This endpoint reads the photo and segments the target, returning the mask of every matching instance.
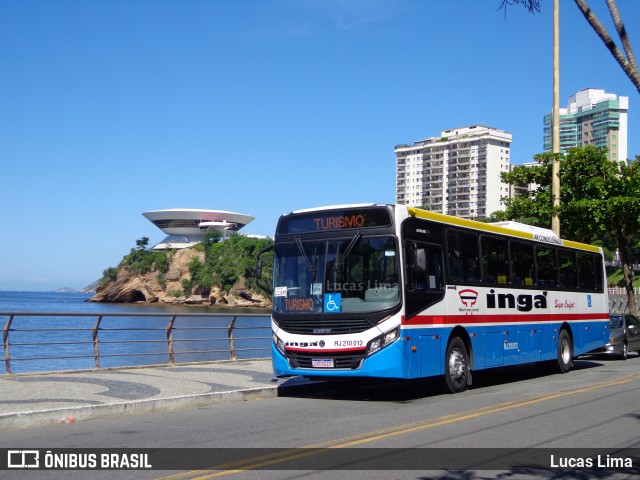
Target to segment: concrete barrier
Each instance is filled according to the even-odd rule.
[[[628,299],[626,294],[609,294],[609,307],[610,313],[628,313]],[[640,295],[636,295],[636,304],[640,307]]]

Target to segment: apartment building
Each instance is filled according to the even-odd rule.
[[[439,137],[433,137],[417,141],[409,145],[399,145],[395,147],[396,161],[396,203],[412,206],[422,206],[432,211],[471,219],[487,217],[493,212],[504,209],[504,205],[500,198],[509,196],[509,186],[501,181],[500,173],[510,171],[510,147],[513,135],[502,130],[480,125],[473,125],[465,127],[442,131]]]
[[[601,148],[607,148],[609,161],[627,161],[628,97],[620,96],[597,89],[589,88],[584,89],[569,97],[568,107],[560,109],[560,151],[563,153],[569,148],[581,145],[594,145]],[[544,152],[552,152],[552,114],[548,113],[544,118]]]

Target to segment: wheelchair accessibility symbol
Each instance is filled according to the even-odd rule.
[[[335,293],[333,294],[324,294],[324,312],[332,313],[341,312],[341,293]]]

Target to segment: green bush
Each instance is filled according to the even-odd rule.
[[[193,285],[198,287],[203,291],[210,290],[214,285],[218,285],[224,293],[228,292],[241,277],[245,278],[247,288],[251,290],[256,289],[254,272],[257,253],[272,242],[268,239],[257,239],[239,235],[235,235],[226,240],[212,243],[205,245],[205,259],[203,264],[196,258],[192,259],[188,265]],[[271,264],[265,259],[263,274],[265,278],[271,274]]]
[[[157,271],[161,273],[166,273],[169,269],[169,257],[168,253],[163,251],[141,250],[132,249],[130,253],[126,256],[124,258],[121,264],[125,267],[126,270],[135,273],[144,274],[153,271]]]
[[[103,275],[99,283],[102,286],[108,282],[110,281],[114,281],[117,279],[117,275],[118,269],[115,267],[109,267],[103,271]]]

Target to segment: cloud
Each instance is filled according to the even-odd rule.
[[[270,4],[271,9],[277,8],[279,13],[261,27],[250,32],[249,36],[268,38],[281,38],[311,35],[318,32],[322,23],[328,23],[331,27],[344,31],[387,19],[400,14],[402,5],[388,0],[322,0],[320,1],[304,1],[294,2],[284,1]]]
[[[325,0],[317,2],[306,2],[302,3],[309,12],[327,17],[341,30],[345,30],[357,27],[366,24],[382,21],[399,13],[397,8],[399,4],[386,0],[371,0],[367,1],[357,0]]]

